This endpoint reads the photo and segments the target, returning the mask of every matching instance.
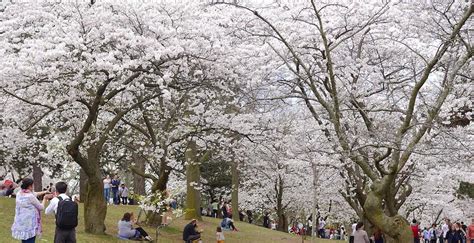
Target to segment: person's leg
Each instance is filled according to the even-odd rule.
[[[354,236],[350,236],[349,239],[349,243],[354,243]]]
[[[200,234],[196,234],[198,235],[190,235],[187,240],[190,241],[196,240],[200,239]]]
[[[70,230],[64,231],[63,232],[65,240],[64,243],[76,243],[76,234],[75,229]]]
[[[68,232],[60,229],[56,227],[54,239],[54,243],[63,243],[67,242]]]
[[[33,237],[26,240],[22,240],[22,243],[35,243],[36,236]]]
[[[150,236],[148,234],[143,228],[139,227],[135,229],[139,232],[141,236],[145,237]]]

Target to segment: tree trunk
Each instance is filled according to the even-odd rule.
[[[197,189],[200,189],[200,172],[199,163],[197,160],[197,146],[194,140],[188,143],[188,147],[185,153],[186,163],[186,173],[187,187],[185,217],[185,219],[195,219],[202,220],[200,209],[200,191]]]
[[[88,149],[88,158],[85,162],[85,166],[82,166],[87,177],[87,194],[86,199],[84,202],[84,210],[85,232],[95,234],[105,234],[106,227],[105,226],[105,221],[107,210],[107,206],[106,202],[104,198],[103,189],[103,183],[99,165],[99,154],[94,146]]]
[[[89,178],[87,184],[87,197],[84,203],[84,211],[85,231],[86,233],[99,234],[105,234],[106,227],[104,223],[107,211],[107,206],[103,194],[103,184],[102,180],[100,176],[94,176],[88,175]],[[97,170],[97,175],[100,175],[99,170]]]
[[[140,175],[136,173],[133,173],[133,193],[139,195],[145,195],[145,178]],[[135,166],[138,171],[144,174],[145,172],[145,160],[142,156],[133,154],[135,155],[134,156]]]
[[[312,163],[313,181],[313,198],[312,217],[312,225],[311,236],[316,236],[317,229],[318,225],[318,220],[317,216],[318,214],[317,210],[318,200],[317,195],[318,183],[319,173],[318,175],[317,165],[314,163]],[[316,237],[311,238],[314,239],[316,239]]]
[[[238,199],[239,183],[239,176],[238,165],[236,161],[232,161],[231,169],[232,177],[232,193],[231,197],[232,203],[231,202],[232,208],[232,218],[234,222],[240,221],[239,220],[239,203]]]
[[[405,243],[413,241],[413,236],[408,221],[400,215],[396,215],[392,217],[388,216],[384,213],[382,200],[385,189],[391,178],[385,177],[380,181],[376,181],[372,184],[371,189],[367,196],[364,206],[364,211],[367,218],[374,226],[382,230],[382,231],[387,237],[386,243]]]
[[[81,202],[85,202],[87,198],[87,188],[88,180],[87,175],[81,167],[80,172],[80,181],[79,190],[80,200]]]
[[[40,167],[35,163],[33,163],[33,170],[32,175],[33,173],[34,187],[34,191],[38,192],[43,191],[43,187],[42,182],[43,173]]]
[[[275,184],[275,190],[277,194],[277,209],[278,225],[277,230],[284,232],[287,232],[288,225],[286,217],[285,212],[284,213],[285,208],[283,205],[283,190],[284,182],[281,177],[280,175],[279,175]]]

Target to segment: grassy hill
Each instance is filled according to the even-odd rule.
[[[233,243],[238,243],[243,242],[247,243],[256,242],[260,243],[283,242],[302,242],[300,237],[295,236],[281,232],[274,231],[246,223],[237,222],[236,226],[241,231],[237,232],[225,232],[226,242]],[[117,232],[117,222],[125,212],[133,212],[137,215],[139,209],[135,206],[108,206],[106,222],[107,228],[106,235],[99,236],[86,234],[84,232],[82,217],[82,212],[83,208],[81,203],[80,208],[79,226],[77,230],[77,243],[127,242],[116,238]],[[4,243],[19,242],[12,238],[10,229],[13,221],[15,210],[15,200],[8,198],[0,198],[0,242]],[[186,222],[184,219],[174,219],[169,226],[162,229],[158,238],[156,238],[156,231],[152,228],[145,227],[145,230],[155,239],[160,243],[173,243],[177,242],[181,243],[182,230]],[[204,230],[202,237],[204,243],[211,242],[215,242],[215,230],[221,220],[205,217],[203,222],[199,222],[200,228]],[[43,237],[35,242],[53,242],[54,232],[54,217],[50,215],[42,215],[43,224]],[[312,242],[319,243],[343,242],[341,241],[318,240]],[[304,242],[311,242],[309,239]]]

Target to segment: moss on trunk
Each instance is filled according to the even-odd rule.
[[[383,199],[383,194],[389,179],[390,178],[385,178],[381,181],[377,181],[372,184],[371,190],[368,194],[364,205],[364,209],[365,215],[370,222],[376,227],[382,230],[383,233],[390,238],[387,242],[396,243],[405,243],[413,241],[412,232],[409,225],[408,221],[403,217],[401,215],[389,216],[386,215],[383,209],[384,208],[382,203]]]

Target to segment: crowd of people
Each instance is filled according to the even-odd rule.
[[[10,190],[13,188],[19,190],[9,194],[16,199],[14,220],[11,229],[12,237],[24,243],[33,243],[43,234],[43,224],[41,210],[47,215],[54,215],[55,219],[55,224],[54,243],[76,243],[76,228],[78,224],[78,201],[67,195],[67,191],[68,185],[64,182],[60,181],[55,184],[51,183],[42,191],[38,192],[34,192],[34,181],[30,178],[26,178],[21,181],[19,186],[14,182],[3,181],[0,188]],[[138,239],[152,241],[151,237],[139,226],[132,213],[127,212],[118,223],[118,229],[119,237],[123,239]],[[121,203],[126,204],[128,190],[123,183],[117,190],[117,195],[122,199]],[[4,197],[7,194],[2,192]],[[135,225],[139,227],[132,227]]]
[[[465,225],[464,222],[456,222],[452,223],[450,219],[446,218],[442,225],[432,224],[432,226],[421,228],[418,221],[414,219],[412,222],[411,227],[413,234],[414,243],[474,243],[474,218],[469,226]]]
[[[122,184],[120,179],[119,179],[118,175],[115,175],[112,180],[109,174],[103,180],[104,191],[103,189],[104,198],[108,205],[110,204],[117,205],[121,204],[126,205],[130,204],[129,198],[130,192],[129,194],[129,189],[123,182]],[[112,198],[112,203],[111,201]]]

